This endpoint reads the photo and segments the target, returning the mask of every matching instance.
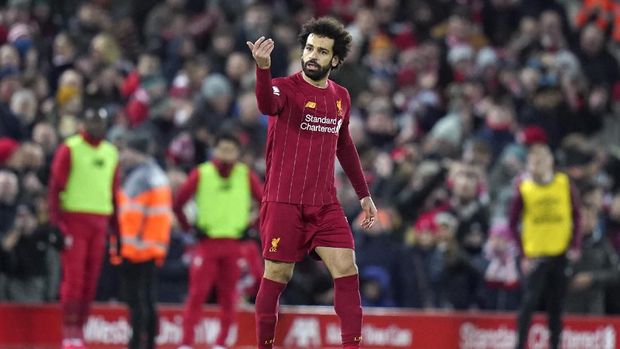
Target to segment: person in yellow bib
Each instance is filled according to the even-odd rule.
[[[114,145],[104,140],[107,129],[107,113],[102,110],[87,109],[83,114],[83,125],[81,133],[70,137],[56,151],[52,164],[48,195],[50,222],[64,235],[64,249],[61,256],[63,278],[60,291],[63,314],[63,349],[84,349],[83,327],[88,318],[90,305],[94,299],[104,254],[108,229],[111,223],[115,224],[114,194],[120,186],[118,163],[118,152]]]
[[[521,267],[525,280],[524,294],[518,314],[518,332],[517,349],[525,348],[532,316],[543,295],[548,315],[550,349],[559,349],[562,326],[562,309],[567,288],[568,276],[568,259],[575,260],[579,257],[581,239],[580,234],[580,214],[577,193],[566,174],[554,171],[554,160],[549,145],[538,143],[530,146],[527,157],[527,174],[517,183],[509,220],[511,231],[518,244],[522,258]]]
[[[215,284],[220,308],[220,332],[216,340],[215,349],[226,348],[226,341],[231,326],[235,320],[237,293],[236,287],[240,272],[238,263],[241,256],[242,239],[246,230],[250,224],[250,216],[252,199],[260,203],[262,196],[262,185],[259,179],[245,164],[238,162],[241,150],[239,141],[232,133],[222,133],[217,136],[212,160],[202,164],[193,170],[178,191],[173,204],[173,209],[182,228],[187,232],[193,229],[183,211],[185,205],[193,196],[197,205],[196,230],[201,237],[194,250],[189,273],[189,292],[185,306],[183,318],[183,336],[181,349],[191,348],[194,342],[194,328],[200,317],[202,306]]]

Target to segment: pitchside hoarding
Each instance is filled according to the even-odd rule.
[[[515,342],[515,323],[513,314],[454,313],[374,309],[366,309],[363,328],[364,348],[388,349],[405,348],[434,349],[513,349]],[[10,305],[0,305],[0,349],[37,348],[43,349],[60,347],[61,322],[59,306],[24,306]],[[283,307],[277,334],[277,347],[290,349],[305,348],[339,348],[340,337],[339,323],[331,308],[299,307]],[[567,317],[562,341],[564,349],[612,349],[619,348],[620,319],[607,317]],[[130,334],[130,328],[126,311],[122,305],[96,305],[84,331],[89,349],[122,349]],[[176,349],[182,338],[182,309],[177,306],[160,306],[160,331],[157,340],[159,349]],[[237,320],[237,325],[230,333],[229,342],[236,349],[256,348],[254,340],[254,322],[252,308],[241,310]],[[216,308],[205,307],[202,318],[195,329],[197,342],[196,349],[208,348],[214,341],[219,331]],[[529,335],[529,348],[534,349],[546,349],[549,333],[539,315],[535,320]]]

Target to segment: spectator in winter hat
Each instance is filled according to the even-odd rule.
[[[229,117],[230,110],[233,99],[233,89],[231,83],[224,75],[218,74],[210,74],[204,81],[202,85],[201,92],[204,99],[204,108],[202,111],[201,119],[208,125],[209,129],[214,131],[218,130],[223,120]]]
[[[0,138],[0,166],[4,167],[8,165],[15,152],[19,149],[19,143],[13,139],[5,137],[6,138]]]
[[[38,144],[31,142],[26,142],[20,145],[12,139],[4,138],[0,140],[0,168],[4,168],[20,176],[20,185],[24,191],[23,195],[34,195],[41,192],[44,188],[42,183],[37,174],[45,164],[45,157],[42,149]]]
[[[21,57],[25,57],[26,53],[30,50],[33,44],[32,35],[32,31],[30,27],[26,24],[22,23],[17,23],[12,26],[8,34],[8,42],[12,44],[16,48],[19,53]]]

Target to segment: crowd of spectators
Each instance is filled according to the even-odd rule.
[[[234,130],[244,146],[243,160],[263,176],[267,118],[258,111],[254,91],[255,67],[245,43],[264,35],[275,40],[271,69],[274,78],[300,71],[300,47],[295,37],[302,23],[314,16],[331,15],[343,21],[353,37],[352,53],[331,78],[349,89],[353,104],[350,128],[379,211],[377,224],[369,231],[358,230],[359,201],[341,170],[337,171],[339,198],[354,229],[365,306],[513,310],[519,305],[521,279],[507,220],[515,180],[523,172],[528,143],[547,142],[555,152],[557,169],[565,171],[580,189],[584,237],[582,259],[572,267],[575,272],[567,301],[571,312],[620,313],[620,273],[617,260],[620,249],[620,71],[618,66],[620,19],[614,1],[543,0],[264,0],[170,0],[148,1],[104,0],[7,0],[0,10],[0,301],[53,301],[57,299],[60,239],[47,224],[46,190],[51,159],[58,144],[79,130],[81,112],[88,106],[108,115],[111,122],[107,139],[120,146],[127,131],[138,129],[158,141],[153,155],[166,169],[174,190],[183,182],[189,169],[208,159],[215,134],[222,129]],[[309,259],[300,263],[281,300],[286,304],[331,304],[333,298],[330,275],[321,264]],[[159,272],[160,302],[183,302],[186,293],[188,256],[193,241],[176,225],[167,261]],[[106,260],[97,299],[106,301],[118,297],[117,272]]]

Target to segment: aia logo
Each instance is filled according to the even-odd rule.
[[[277,252],[278,246],[281,239],[282,238],[273,238],[271,241],[271,246],[269,250],[269,252]]]
[[[284,341],[285,347],[314,348],[318,348],[322,347],[320,324],[318,318],[308,317],[301,317],[295,319]]]

